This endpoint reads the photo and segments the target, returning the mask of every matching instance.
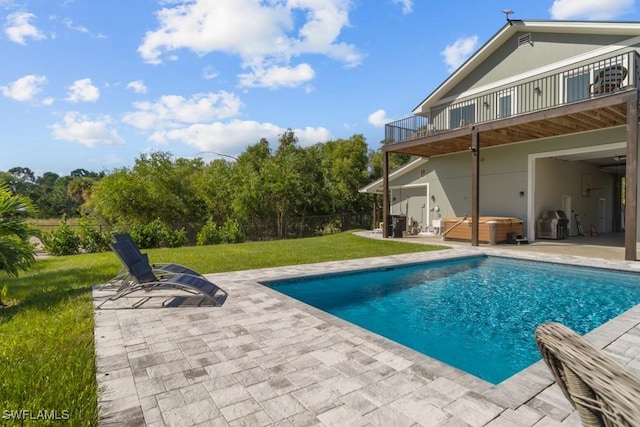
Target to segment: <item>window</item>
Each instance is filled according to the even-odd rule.
[[[498,113],[499,117],[507,117],[511,115],[512,114],[511,110],[511,105],[512,99],[511,95],[506,95],[508,96],[502,96],[499,100],[499,109]]]
[[[475,122],[476,113],[475,104],[470,104],[452,108],[449,112],[449,128],[452,129],[458,128],[467,125],[471,124]]]
[[[505,91],[498,94],[497,110],[496,112],[497,118],[505,118],[517,113],[516,108],[516,93],[512,88],[511,90]]]
[[[565,98],[567,103],[588,99],[589,98],[590,72],[584,72],[584,73],[567,76],[565,79]]]

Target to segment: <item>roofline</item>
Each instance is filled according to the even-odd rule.
[[[401,176],[419,166],[428,162],[430,158],[419,157],[414,160],[404,165],[390,174],[389,175],[389,181],[399,176]],[[380,194],[374,188],[382,184],[383,178],[381,178],[363,187],[358,190],[359,193],[363,193]]]
[[[475,68],[477,63],[485,59],[514,34],[520,31],[539,32],[552,32],[567,33],[639,35],[640,29],[640,22],[636,21],[565,21],[543,20],[509,20],[498,32],[485,43],[455,71],[413,109],[412,114],[419,115],[425,108],[430,106],[441,98],[442,94],[466,77]]]

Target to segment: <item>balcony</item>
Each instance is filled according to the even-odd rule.
[[[505,86],[493,91],[435,106],[427,112],[390,123],[385,126],[385,140],[390,143],[387,150],[425,156],[465,150],[469,147],[469,135],[472,127],[484,131],[483,145],[497,145],[626,124],[626,97],[621,96],[637,88],[639,79],[638,62],[639,55],[634,51],[575,67],[530,77],[510,86]],[[439,142],[428,147],[424,144]]]

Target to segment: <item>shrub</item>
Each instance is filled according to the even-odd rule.
[[[79,235],[71,229],[71,227],[63,220],[58,228],[48,233],[43,233],[43,237],[42,241],[45,251],[52,255],[58,256],[63,255],[69,255],[78,254],[81,240]]]
[[[246,238],[245,234],[237,220],[233,219],[228,219],[221,228],[220,232],[222,240],[227,243],[240,243],[245,242]]]
[[[183,228],[179,230],[173,230],[158,218],[145,225],[141,224],[134,224],[130,231],[131,236],[141,248],[146,249],[150,248],[173,247],[177,247],[185,245],[188,241],[186,230]]]
[[[7,305],[8,301],[8,285],[4,284],[1,290],[0,291],[0,307]]]
[[[144,224],[138,223],[134,223],[129,231],[130,235],[140,248],[147,248],[154,247],[154,241],[150,237],[145,234],[145,228]]]
[[[178,247],[185,246],[188,242],[188,238],[187,233],[184,227],[178,230],[170,230],[170,233],[167,238],[163,247]]]
[[[104,252],[109,250],[110,237],[108,233],[104,232],[87,218],[82,218],[79,222],[79,231],[82,248],[87,252],[93,253],[96,252]]]
[[[207,245],[218,244],[222,242],[221,229],[217,224],[209,220],[201,229],[198,233],[196,237],[196,242],[198,246]]]

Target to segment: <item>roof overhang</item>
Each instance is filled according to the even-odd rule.
[[[428,158],[420,158],[415,159],[404,165],[389,175],[389,179],[392,180],[401,176],[419,167],[428,162]],[[358,192],[362,193],[377,194],[383,194],[383,179],[381,178],[377,180],[358,190]]]

